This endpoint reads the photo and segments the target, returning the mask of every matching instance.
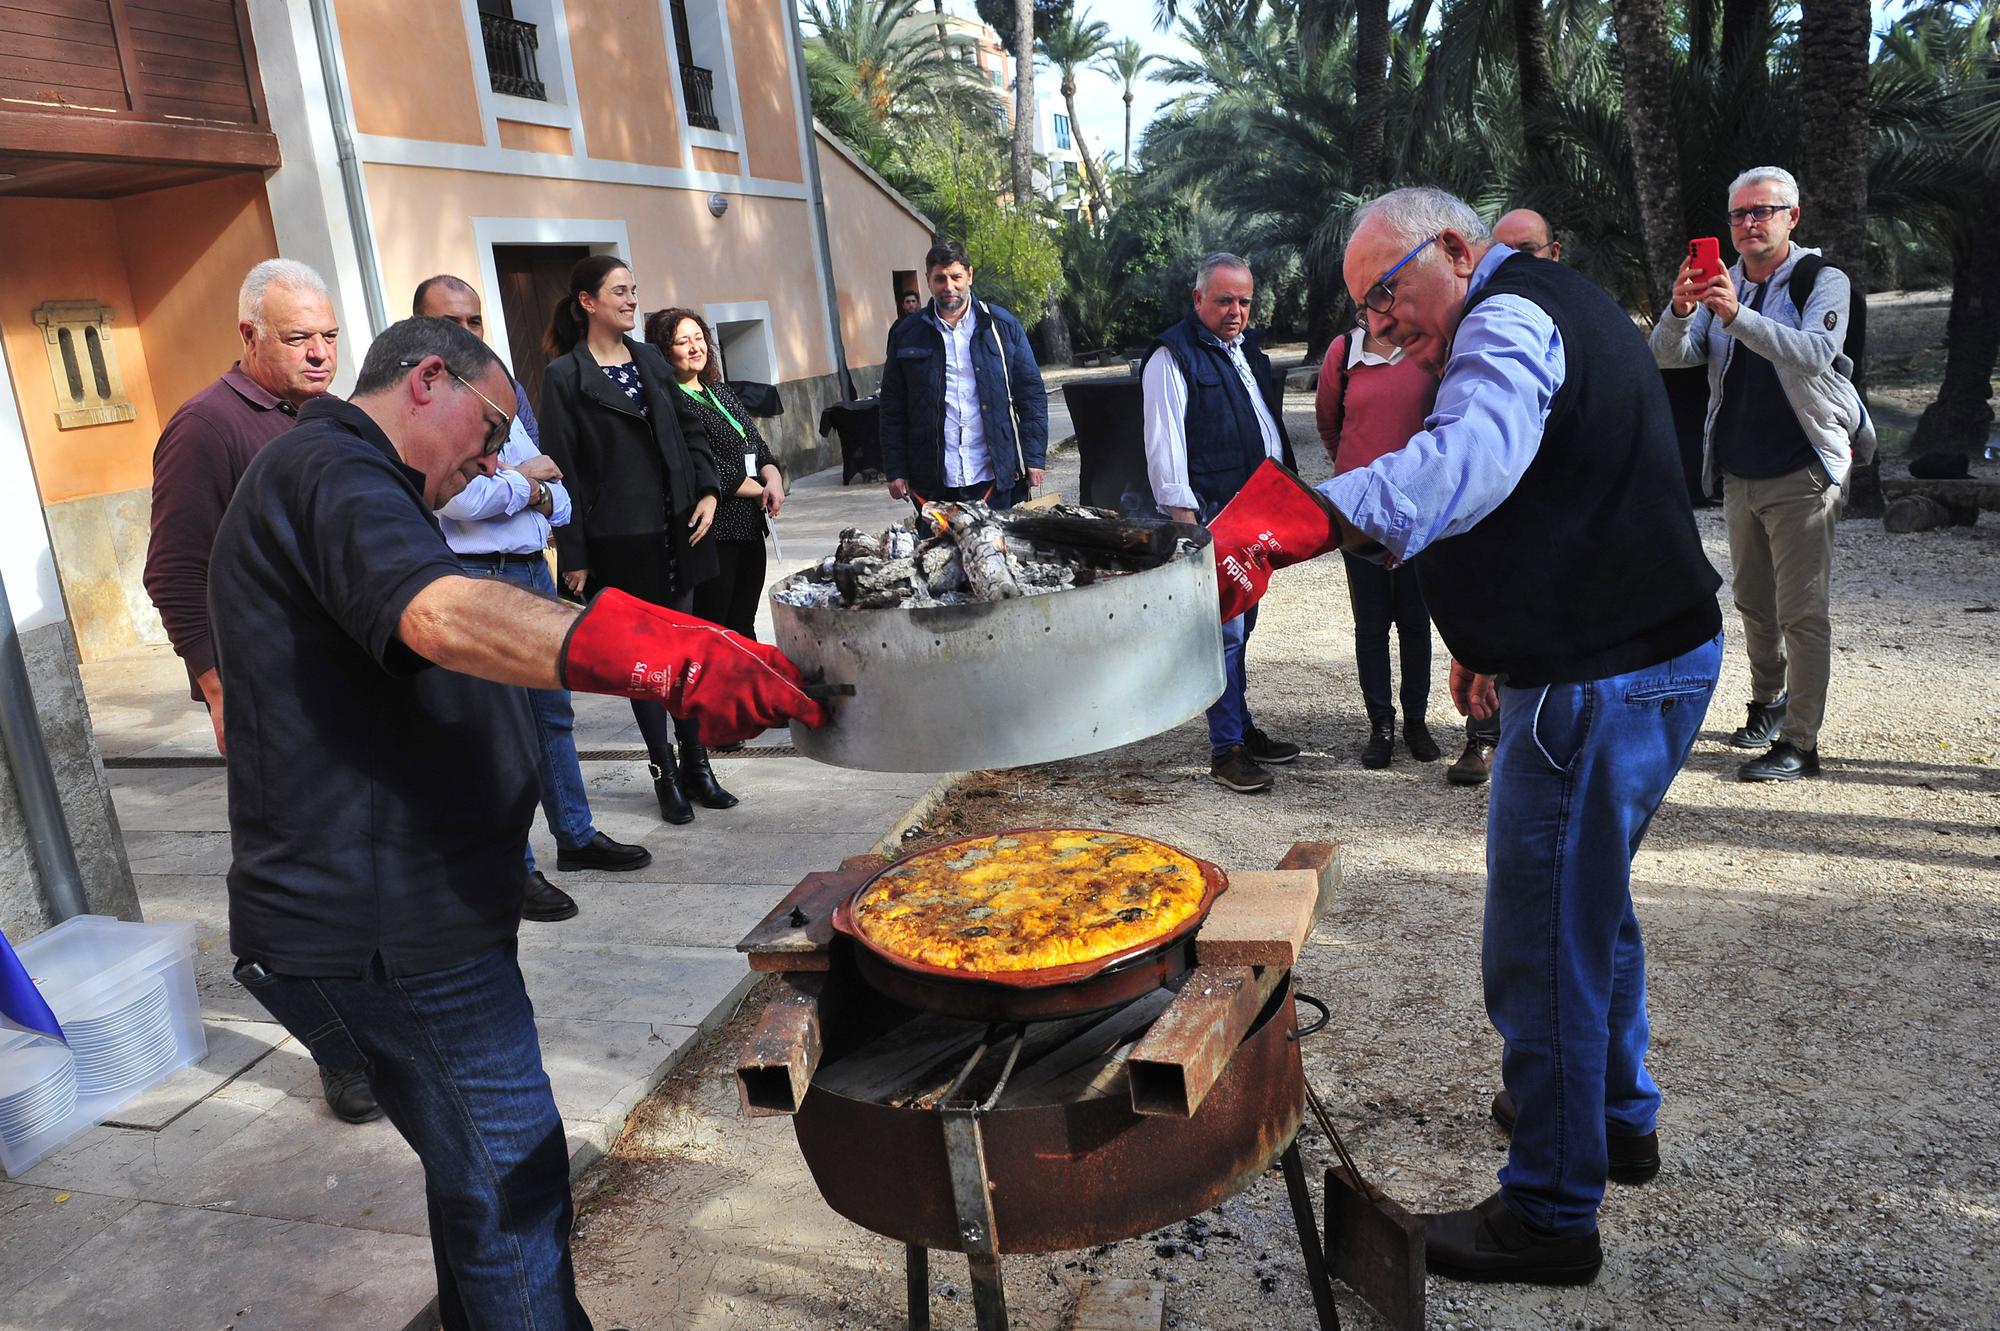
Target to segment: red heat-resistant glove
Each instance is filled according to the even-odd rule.
[[[1221,619],[1225,623],[1255,606],[1265,593],[1274,571],[1340,547],[1343,527],[1333,506],[1291,471],[1268,457],[1244,486],[1209,523],[1217,563]]]
[[[824,704],[806,694],[803,674],[777,648],[756,642],[707,621],[666,610],[612,588],[599,593],[569,631],[559,662],[564,686],[568,689],[659,700],[673,716],[697,720],[704,746],[739,742],[794,718],[815,729],[825,724],[830,714]]]

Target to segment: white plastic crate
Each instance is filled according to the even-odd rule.
[[[132,923],[101,916],[79,916],[19,945],[19,958],[69,1036],[69,1044],[12,1030],[0,1036],[0,1164],[11,1177],[20,1174],[81,1132],[107,1118],[178,1069],[205,1056],[206,1045],[194,980],[196,933],[193,925]]]

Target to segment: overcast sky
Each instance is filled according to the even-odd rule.
[[[1137,39],[1144,50],[1189,59],[1193,51],[1176,37],[1153,29],[1153,0],[1077,0],[1077,13],[1106,23],[1114,40],[1128,36]],[[1119,85],[1111,78],[1092,72],[1079,77],[1077,97],[1078,117],[1087,133],[1095,134],[1108,152],[1119,153],[1122,144],[1124,108]],[[1135,90],[1133,125],[1135,153],[1145,127],[1177,89],[1151,81],[1151,71]],[[1904,9],[1904,0],[1873,0],[1875,30],[1879,32]],[[1059,95],[1053,73],[1044,66],[1037,66],[1036,91],[1056,99]],[[947,0],[946,10],[976,18],[972,0]],[[1404,0],[1393,0],[1392,11],[1404,9]]]

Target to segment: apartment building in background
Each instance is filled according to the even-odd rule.
[[[915,287],[930,223],[812,121],[803,89],[795,0],[7,0],[0,4],[0,256],[0,452],[36,500],[60,598],[84,661],[164,639],[140,581],[149,530],[151,454],[164,420],[236,358],[235,288],[253,262],[277,254],[311,263],[331,284],[342,332],[338,391],[346,391],[373,333],[407,313],[416,283],[444,270],[480,289],[490,340],[536,397],[543,364],[540,335],[578,257],[614,251],[632,263],[647,311],[675,303],[701,310],[715,328],[729,378],[778,384],[786,411],[763,424],[796,474],[825,465],[836,446],[815,431],[821,407],[846,395],[839,373],[843,352],[856,394],[872,391],[899,288]]]

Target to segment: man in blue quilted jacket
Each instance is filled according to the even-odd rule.
[[[923,500],[980,500],[1002,509],[1024,501],[1043,480],[1047,446],[1047,400],[1043,381],[1022,325],[1009,310],[979,300],[972,292],[974,272],[963,245],[941,239],[926,255],[926,272],[933,299],[928,307],[898,321],[890,331],[881,389],[880,437],[890,496],[900,500],[913,493]]]

